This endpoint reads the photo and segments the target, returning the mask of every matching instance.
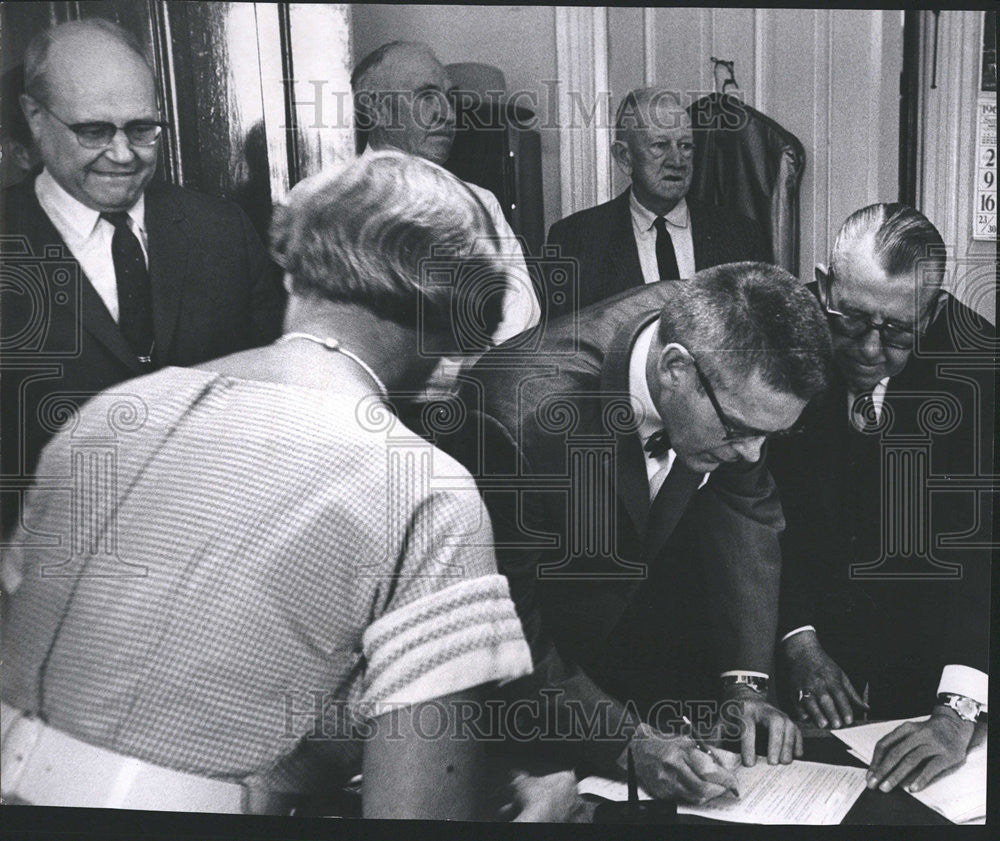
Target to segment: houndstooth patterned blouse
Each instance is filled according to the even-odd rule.
[[[506,681],[531,671],[530,656],[503,577],[496,573],[489,518],[465,468],[405,428],[380,401],[357,405],[331,392],[226,377],[209,371],[168,368],[93,397],[47,446],[13,546],[4,555],[3,700],[85,741],[167,767],[233,781],[257,778],[274,790],[315,792],[357,771],[365,727],[390,706],[424,701],[492,681]]]

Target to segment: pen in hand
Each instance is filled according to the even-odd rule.
[[[869,682],[866,682],[864,688],[862,699],[864,706],[862,714],[862,721],[868,721],[869,701]]]
[[[728,778],[728,782],[721,782],[717,780],[709,780],[724,786],[738,798],[740,797],[738,786],[734,775],[729,771],[725,767],[714,754],[710,748],[696,732],[693,724],[687,716],[682,716],[682,721],[691,729],[691,736],[698,750],[709,756],[723,771],[723,776]]]

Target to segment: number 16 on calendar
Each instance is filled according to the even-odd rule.
[[[996,225],[997,217],[996,198],[997,144],[996,99],[981,98],[978,102],[976,157],[976,189],[974,195],[973,220],[973,240],[995,240],[997,229]]]

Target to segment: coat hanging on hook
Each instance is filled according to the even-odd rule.
[[[799,274],[799,208],[798,191],[805,165],[805,150],[799,140],[775,121],[730,94],[711,93],[691,104],[688,110],[694,132],[694,174],[688,196],[707,204],[716,204],[738,212],[754,220],[770,238],[773,261],[794,274]],[[736,80],[726,80],[739,89]]]

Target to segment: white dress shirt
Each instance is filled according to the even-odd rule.
[[[501,321],[494,332],[494,341],[498,344],[536,325],[540,321],[541,308],[527,269],[521,245],[507,221],[498,200],[491,191],[469,182],[465,182],[481,201],[489,214],[499,237],[502,251],[508,258],[510,270],[509,285],[503,301],[503,309]]]
[[[644,282],[648,284],[660,280],[658,265],[656,257],[656,231],[653,226],[657,215],[640,204],[630,189],[629,202],[633,231],[637,247]],[[686,201],[683,197],[672,210],[664,216],[666,227],[672,239],[680,279],[690,278],[696,271],[690,214]]]
[[[632,349],[629,366],[629,392],[633,408],[639,421],[637,433],[643,446],[656,433],[664,429],[664,423],[653,401],[646,378],[646,364],[650,346],[654,335],[659,326],[659,318],[641,331]],[[676,452],[671,448],[659,458],[654,458],[644,450],[645,460],[650,491],[650,503],[655,498],[671,470],[676,458]],[[703,487],[710,477],[710,473],[705,473],[699,487]]]
[[[34,189],[40,205],[81,267],[86,277],[102,299],[113,319],[118,322],[119,314],[116,277],[111,249],[114,227],[109,221],[100,219],[100,212],[84,205],[62,188],[47,170],[43,169],[36,179]],[[127,211],[131,228],[139,240],[148,267],[148,244],[144,218],[144,196],[140,196],[135,205]]]

